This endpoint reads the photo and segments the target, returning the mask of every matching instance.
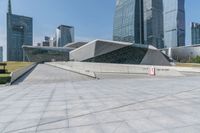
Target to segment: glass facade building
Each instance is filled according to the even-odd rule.
[[[163,43],[163,7],[162,0],[117,0],[116,4],[116,8],[114,20],[113,36],[113,40],[115,41],[119,41],[135,43],[153,45],[158,48],[162,48],[164,46]]]
[[[194,21],[191,25],[192,39],[192,45],[199,44],[200,44],[200,24],[198,23],[194,23]]]
[[[158,48],[170,47],[185,46],[185,9],[184,4],[185,6],[185,0],[117,0],[115,14],[114,18],[113,39],[115,41],[120,41],[150,45],[152,45]]]
[[[114,19],[113,38],[113,40],[118,41],[129,42],[134,43],[138,43],[142,44],[144,43],[143,28],[143,1],[141,0],[117,0],[116,5],[116,7]]]
[[[163,0],[164,10],[164,40],[165,46],[166,48],[173,47],[184,46],[185,44],[185,6],[185,0]]]
[[[7,15],[7,60],[10,61],[23,61],[23,53],[22,46],[25,45],[32,45],[33,41],[33,27],[32,18],[23,16],[16,15],[12,14],[11,8],[11,4],[10,0],[9,1],[9,7]]]
[[[69,53],[72,49],[67,48],[63,48],[47,47],[39,47],[27,46],[23,46],[24,56],[24,61],[35,62],[43,62],[60,61],[69,61]]]
[[[56,43],[57,47],[62,47],[69,43],[75,42],[74,41],[74,27],[71,26],[61,25],[57,28],[56,33]]]
[[[0,46],[0,62],[4,61],[3,60],[3,48],[4,47]]]
[[[163,48],[164,46],[163,35],[164,37],[163,26],[163,0],[143,0],[144,10],[144,43],[148,45],[152,45],[156,47],[157,48]]]

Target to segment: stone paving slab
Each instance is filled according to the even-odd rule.
[[[95,80],[88,77],[45,65],[40,65],[25,79],[14,86],[0,87],[0,133],[199,133],[200,129],[200,77],[196,76],[172,78],[151,78],[117,79],[107,79]]]

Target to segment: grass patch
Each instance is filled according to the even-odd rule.
[[[7,71],[6,74],[0,74],[0,84],[5,84],[9,82],[10,82],[11,79],[10,74],[10,73],[23,68],[32,64],[31,62],[5,62],[7,63],[6,70]]]
[[[10,73],[22,68],[28,66],[32,64],[31,62],[6,62],[7,64],[6,69],[8,73]]]
[[[200,64],[194,63],[177,63],[176,66],[181,67],[200,67]]]
[[[5,74],[0,74],[0,84],[5,84],[10,82],[11,78],[9,73]]]

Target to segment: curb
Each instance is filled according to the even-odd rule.
[[[11,80],[9,84],[10,85],[11,85],[20,78],[33,69],[37,66],[37,63],[34,63],[30,65],[21,69],[15,71],[10,74],[11,78]]]

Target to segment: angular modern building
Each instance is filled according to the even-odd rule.
[[[39,46],[41,47],[35,46],[23,46],[24,54],[24,61],[35,62],[43,62],[60,61],[69,61],[69,52],[74,49],[69,48],[55,47],[43,47]]]
[[[161,51],[150,45],[143,45],[124,42],[111,41],[107,40],[95,40],[87,43],[85,42],[80,42],[72,43],[68,44],[63,47],[56,48],[54,47],[45,47],[25,46],[23,47],[25,55],[24,59],[27,61],[36,62],[41,62],[62,61],[69,61],[88,62],[107,63],[128,64],[133,64],[154,65],[170,65],[171,60],[164,54]]]
[[[161,65],[161,66],[165,65],[169,66],[170,64],[170,59],[164,54],[161,51],[150,45],[143,45],[130,43],[124,42],[120,42],[104,40],[94,40],[74,50],[70,51],[70,60],[73,61],[87,62],[106,63],[129,64],[133,64],[152,65]]]
[[[43,62],[60,61],[69,61],[69,55],[70,51],[75,50],[75,49],[80,47],[88,43],[86,42],[73,42],[75,43],[70,43],[66,45],[63,47],[53,47],[35,46],[23,46],[24,56],[24,61],[35,62]]]
[[[33,41],[33,25],[32,18],[23,16],[19,16],[19,15],[12,14],[11,4],[11,0],[9,0],[7,18],[7,60],[10,61],[22,61],[23,59],[23,53],[22,46],[25,45],[32,45]]]
[[[143,0],[144,18],[144,43],[148,45],[152,45],[157,48],[162,48],[164,47],[164,43],[163,39],[164,35],[163,28],[163,0]]]
[[[58,47],[62,47],[67,44],[70,43],[74,42],[74,27],[71,26],[61,25],[57,28],[56,33],[56,46]]]
[[[200,24],[198,23],[194,23],[194,21],[191,25],[191,36],[192,40],[191,38],[192,42],[192,45],[200,44]]]
[[[0,46],[0,62],[4,61],[3,60],[3,48],[4,47]]]
[[[200,45],[198,44],[199,45],[183,46],[179,47],[169,48],[162,49],[162,52],[166,54],[172,59],[178,62],[186,63],[190,62],[192,58],[197,58],[195,57],[200,56]]]
[[[142,44],[152,45],[158,48],[163,48],[164,44],[163,43],[163,5],[162,0],[117,0],[116,5],[115,15],[114,19],[113,38],[114,41],[119,41],[135,43]]]
[[[174,47],[185,46],[185,6],[185,0],[163,0],[164,10],[164,43],[166,48]]]

